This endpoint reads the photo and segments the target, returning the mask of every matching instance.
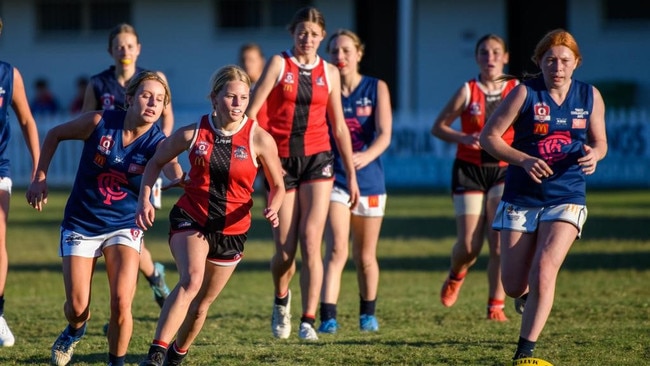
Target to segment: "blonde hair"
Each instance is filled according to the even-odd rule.
[[[164,106],[167,106],[171,101],[171,94],[170,89],[167,83],[157,72],[151,71],[142,71],[134,76],[130,81],[126,89],[125,95],[134,97],[138,89],[143,82],[149,80],[153,80],[159,82],[163,86],[165,91]]]
[[[354,32],[350,30],[346,29],[339,29],[330,36],[328,40],[326,50],[329,54],[331,50],[331,44],[337,37],[342,36],[346,36],[350,38],[358,51],[363,55],[365,50],[365,46],[358,35]]]
[[[227,65],[220,68],[214,72],[210,79],[210,93],[208,97],[213,93],[217,94],[224,88],[225,84],[231,81],[243,81],[250,89],[251,81],[249,76],[240,66],[231,64],[232,65]]]
[[[563,29],[556,29],[547,33],[538,43],[531,58],[531,59],[535,65],[539,66],[544,54],[551,48],[555,46],[564,46],[570,49],[575,55],[577,62],[577,67],[582,63],[582,57],[578,45],[574,37],[570,33]]]

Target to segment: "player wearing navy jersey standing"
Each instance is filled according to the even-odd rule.
[[[557,275],[574,241],[580,237],[587,215],[586,200],[586,176],[594,173],[598,162],[606,156],[607,146],[605,123],[605,108],[602,96],[596,88],[573,78],[574,71],[583,60],[577,43],[571,34],[561,29],[547,33],[536,46],[532,59],[541,69],[541,76],[525,81],[511,92],[491,117],[480,136],[480,143],[490,154],[509,163],[504,192],[493,223],[493,228],[501,231],[501,264],[504,289],[508,295],[517,298],[523,312],[518,345],[513,359],[531,357],[537,340],[550,314],[553,303]],[[511,147],[501,136],[511,125],[514,129],[514,139]]]
[[[108,331],[109,365],[123,365],[133,328],[131,306],[136,287],[142,230],[136,226],[135,213],[142,175],[146,165],[165,136],[156,123],[170,98],[169,89],[165,81],[154,72],[143,72],[133,77],[126,91],[127,111],[109,110],[84,113],[75,119],[52,128],[46,135],[35,175],[27,193],[33,207],[40,211],[46,201],[48,190],[46,180],[49,166],[60,141],[69,140],[83,140],[84,145],[73,187],[65,209],[59,246],[59,254],[62,258],[66,298],[64,312],[68,325],[52,346],[52,365],[68,365],[75,347],[85,332],[87,322],[90,317],[91,283],[98,258],[104,255],[110,290],[110,319]],[[166,174],[171,180],[180,179],[183,171],[175,161],[166,168]]]
[[[323,278],[323,268],[321,248],[333,181],[333,158],[328,130],[328,120],[331,125],[333,138],[339,150],[345,167],[352,208],[356,207],[359,194],[353,162],[350,135],[343,116],[340,95],[340,77],[337,68],[323,60],[317,54],[318,48],[325,35],[325,21],[321,11],[312,7],[306,7],[297,11],[288,27],[294,42],[291,49],[273,56],[267,64],[260,80],[256,86],[249,110],[250,117],[255,119],[263,104],[267,102],[268,130],[276,141],[285,174],[284,180],[287,193],[279,213],[280,225],[274,231],[275,253],[270,263],[275,293],[271,325],[273,335],[278,338],[288,338],[291,330],[290,313],[291,294],[290,283],[295,273],[295,257],[299,243],[302,259],[300,273],[300,282],[302,301],[302,313],[298,335],[303,340],[318,340],[314,324]]]
[[[153,224],[155,212],[149,201],[152,185],[165,163],[187,150],[190,163],[189,179],[183,183],[184,193],[170,211],[170,248],[175,259],[180,278],[163,307],[147,358],[139,364],[145,366],[179,365],[204,324],[209,308],[226,285],[242,257],[251,219],[253,184],[260,165],[269,185],[268,203],[262,214],[275,228],[278,224],[278,212],[285,193],[281,165],[274,139],[253,120],[244,114],[248,105],[251,81],[245,71],[238,66],[228,65],[217,70],[211,79],[210,99],[213,109],[212,113],[202,116],[198,123],[182,127],[165,141],[146,167],[136,217],[138,225],[145,230]]]
[[[468,270],[476,261],[481,251],[486,237],[489,245],[488,276],[489,291],[487,306],[487,319],[497,321],[508,321],[504,311],[505,295],[500,277],[499,248],[499,234],[490,226],[502,194],[507,164],[496,159],[482,149],[478,141],[478,137],[486,121],[502,100],[518,83],[517,79],[503,80],[503,71],[510,58],[504,39],[496,35],[489,33],[478,40],[475,47],[475,58],[480,74],[462,85],[445,106],[434,122],[431,131],[433,135],[445,141],[458,144],[452,172],[452,196],[456,220],[457,240],[452,249],[450,268],[440,292],[441,303],[447,307],[453,306],[456,301]],[[513,133],[510,127],[504,137],[505,142],[511,143]],[[452,123],[460,117],[460,129],[453,128]]]
[[[350,131],[353,151],[353,160],[361,196],[357,208],[349,209],[349,194],[344,166],[338,150],[334,149],[334,167],[335,181],[330,200],[328,219],[325,232],[326,246],[324,262],[324,279],[321,296],[319,332],[334,333],[338,330],[337,313],[337,303],[340,290],[341,276],[348,258],[348,248],[351,231],[353,258],[357,272],[357,280],[359,291],[359,328],[363,331],[377,331],[379,327],[375,314],[379,277],[379,268],[376,252],[386,201],[386,191],[383,165],[380,157],[390,144],[392,128],[392,112],[388,87],[384,81],[358,73],[359,63],[364,53],[364,46],[358,36],[350,30],[339,30],[330,37],[327,47],[331,62],[339,68],[341,76],[341,97],[345,120]]]
[[[8,270],[8,256],[6,242],[7,223],[10,206],[12,184],[10,168],[10,159],[6,150],[11,136],[10,123],[8,112],[11,107],[19,124],[27,147],[32,159],[32,178],[39,156],[39,139],[36,124],[29,106],[21,73],[14,67],[8,63],[0,61],[0,347],[6,347],[13,346],[15,342],[15,337],[8,326],[4,317],[5,288]],[[0,33],[3,27],[3,22],[0,18]]]
[[[114,65],[91,77],[85,93],[82,112],[98,110],[125,110],[126,87],[132,77],[145,69],[136,65],[141,49],[138,36],[134,27],[125,23],[116,25],[109,33],[108,40],[108,51],[114,61]],[[140,260],[140,270],[149,283],[153,291],[156,302],[161,306],[168,295],[169,290],[165,282],[164,264],[158,262],[154,263],[150,252],[143,243]],[[173,117],[172,104],[168,103],[164,108],[159,121],[163,132],[167,137],[172,133],[174,121]],[[160,186],[163,180],[159,179],[156,188],[158,193],[154,199],[155,204],[160,208]],[[158,70],[157,74],[166,81],[165,75]]]

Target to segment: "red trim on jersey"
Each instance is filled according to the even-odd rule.
[[[466,108],[462,113],[460,118],[461,122],[461,129],[464,133],[469,134],[480,133],[489,117],[486,112],[486,93],[480,88],[479,83],[476,79],[472,79],[465,84],[469,89],[470,93],[469,100]],[[463,144],[458,144],[456,158],[480,166],[484,163],[481,150],[473,149]],[[506,82],[501,93],[501,101],[519,82],[513,79]],[[504,140],[509,144],[513,143],[514,131],[511,125],[506,131],[503,136]],[[499,161],[499,166],[507,166],[507,162]]]

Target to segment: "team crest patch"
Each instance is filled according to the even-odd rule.
[[[536,103],[533,108],[534,112],[534,120],[537,121],[543,122],[544,121],[549,121],[551,120],[550,111],[550,107],[546,104],[542,102],[540,103]]]
[[[111,148],[114,146],[115,142],[112,136],[110,135],[105,135],[100,138],[99,146],[98,144],[97,148],[101,153],[105,155],[109,155],[110,153]]]
[[[247,149],[243,146],[237,146],[234,152],[234,157],[238,159],[243,160],[247,159],[249,155],[248,154]]]

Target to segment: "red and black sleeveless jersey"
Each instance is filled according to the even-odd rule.
[[[282,55],[284,59],[284,66],[274,87],[267,98],[268,131],[274,138],[278,146],[279,156],[284,158],[308,156],[331,150],[326,114],[330,88],[326,62],[319,57],[313,65],[301,65],[289,51],[284,51]]]
[[[519,82],[515,79],[507,81],[503,86],[501,90],[494,93],[489,93],[481,83],[477,79],[473,79],[465,83],[465,89],[467,93],[466,106],[460,117],[462,131],[467,134],[480,133],[490,116],[496,109],[503,99]],[[462,144],[458,144],[456,158],[480,166],[487,163],[499,163],[499,166],[508,166],[505,162],[499,161],[483,150],[476,150]],[[512,127],[509,127],[503,135],[504,140],[511,145],[514,134]]]
[[[189,181],[185,187],[185,192],[176,205],[184,210],[196,221],[208,230],[229,235],[236,235],[246,233],[250,226],[251,220],[250,210],[253,203],[251,196],[258,166],[254,153],[252,141],[253,131],[258,126],[256,122],[245,117],[240,126],[232,135],[226,135],[212,124],[209,115],[204,115],[197,126],[192,144],[188,154],[190,162]]]

